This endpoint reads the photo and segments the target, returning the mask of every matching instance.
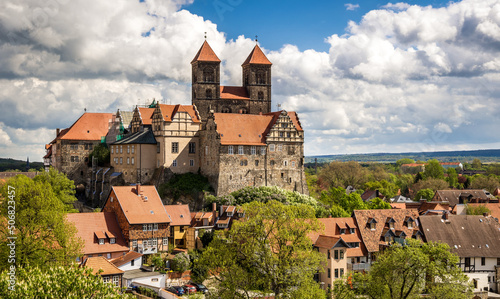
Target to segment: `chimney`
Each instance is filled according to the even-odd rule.
[[[137,195],[140,195],[140,190],[141,192],[140,187],[140,183],[139,183],[137,184],[136,185],[136,191]]]
[[[216,202],[212,203],[212,211],[215,212],[216,210]]]
[[[488,217],[490,215],[488,214],[490,213],[487,212],[483,213],[484,218],[485,217]]]
[[[443,211],[442,219],[447,220],[449,219],[449,214],[445,211]]]
[[[56,138],[60,133],[60,128],[56,128]]]

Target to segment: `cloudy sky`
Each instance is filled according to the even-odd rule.
[[[241,64],[254,46],[255,34],[264,51],[273,64],[273,109],[280,103],[285,110],[296,110],[306,131],[305,155],[500,148],[497,132],[500,124],[500,0],[469,0],[450,2],[424,0],[405,3],[390,3],[364,0],[350,3],[337,1],[303,1],[219,0],[148,0],[144,1],[122,0],[2,0],[0,4],[0,156],[41,162],[45,145],[53,139],[56,129],[70,126],[86,109],[91,112],[114,112],[118,109],[129,110],[154,98],[166,103],[190,104],[190,62],[203,42],[204,31],[211,46],[222,60],[222,84],[241,85]]]

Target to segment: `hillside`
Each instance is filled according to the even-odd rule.
[[[0,172],[3,172],[9,170],[17,170],[26,171],[26,161],[19,160],[15,160],[10,158],[0,158]],[[41,162],[30,162],[30,169],[39,169],[43,168],[43,163]]]

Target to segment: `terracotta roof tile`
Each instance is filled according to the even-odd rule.
[[[200,121],[199,115],[196,109],[193,105],[173,105],[159,104],[159,107],[163,116],[164,121],[169,122],[171,122],[173,117],[174,117],[177,112],[185,112],[189,114],[193,122],[199,123]]]
[[[221,137],[221,144],[226,145],[265,145],[265,138],[268,133],[271,126],[273,117],[269,115],[232,114],[230,113],[214,113],[215,121],[217,125],[217,130]]]
[[[109,128],[109,124],[113,117],[113,113],[85,113],[64,133],[60,133],[60,139],[65,140],[91,140],[95,141],[98,140],[100,141],[102,137],[107,135]]]
[[[472,207],[484,206],[488,208],[490,211],[491,216],[495,218],[500,219],[500,203],[469,203],[468,205]]]
[[[103,257],[92,257],[86,259],[83,264],[84,267],[91,268],[93,271],[93,275],[97,274],[101,268],[104,272],[99,273],[99,275],[103,276],[104,275],[123,274],[125,272],[118,268],[112,263]]]
[[[152,116],[155,109],[156,108],[138,108],[140,117],[141,117],[142,123],[144,125],[151,125],[152,123]]]
[[[75,225],[77,231],[76,235],[84,242],[84,246],[83,250],[84,254],[93,254],[117,252],[124,251],[128,251],[129,249],[123,237],[115,215],[113,212],[101,212],[99,213],[68,213],[66,216],[67,220]],[[116,237],[115,244],[110,244],[109,240],[105,240],[105,244],[99,245],[97,240],[95,238],[95,233],[99,232],[104,235],[103,231],[111,232]]]
[[[171,226],[187,226],[191,224],[191,214],[189,210],[189,205],[185,204],[187,205],[164,205],[164,207],[166,211],[170,217],[171,220],[170,223]]]
[[[129,261],[134,260],[142,256],[143,256],[143,254],[133,251],[129,251],[128,253],[122,256],[115,258],[109,261],[112,263],[117,267],[119,267],[129,262]]]
[[[253,64],[257,64],[272,65],[272,64],[267,58],[258,45],[256,45],[251,52],[245,61],[242,65]]]
[[[113,186],[112,188],[126,217],[130,224],[162,223],[168,223],[170,220],[161,200],[156,190],[155,186],[146,186],[140,185],[140,196],[137,195],[136,186]]]
[[[299,131],[303,131],[303,129],[302,128],[296,112],[294,111],[290,111],[292,112],[288,112],[288,115],[292,121],[295,126],[295,128]]]
[[[248,100],[250,99],[246,88],[245,87],[235,86],[220,86],[220,98],[223,99],[231,99]]]
[[[206,40],[205,40],[201,47],[195,56],[191,63],[198,61],[220,62],[222,62],[221,61],[214,52]]]
[[[317,239],[314,244],[316,247],[323,248],[331,249],[332,248],[337,244],[340,239],[339,237],[335,237],[331,236],[320,235]]]

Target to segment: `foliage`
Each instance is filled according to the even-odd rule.
[[[150,298],[155,298],[153,299],[159,298],[159,297],[155,291],[149,288],[143,287],[139,287],[138,289],[138,293],[146,296]]]
[[[190,263],[190,259],[188,254],[184,253],[177,253],[171,262],[171,267],[173,271],[179,272],[183,272],[189,269]]]
[[[16,160],[9,158],[0,158],[0,172],[21,172],[26,171],[26,161],[20,160]],[[33,169],[39,171],[44,168],[43,162],[30,162],[30,171]]]
[[[310,174],[307,172],[305,172],[307,186],[308,186],[309,195],[315,198],[319,198],[321,191],[320,183],[317,175],[315,174]]]
[[[93,150],[89,155],[89,162],[88,160],[89,165],[92,165],[92,158],[95,157],[97,158],[97,162],[99,166],[102,166],[109,165],[110,161],[110,151],[105,143],[101,143],[97,145],[96,145]]]
[[[397,195],[398,189],[399,189],[397,185],[393,183],[391,183],[386,180],[382,180],[380,181],[373,181],[365,183],[365,189],[370,190],[379,190],[379,192],[383,194],[386,198],[392,198]]]
[[[429,160],[425,166],[425,169],[424,174],[425,178],[444,179],[444,168],[441,166],[439,161],[435,159],[431,159],[433,160]]]
[[[165,270],[166,266],[165,262],[160,253],[157,253],[150,256],[149,257],[149,261],[152,267],[153,266],[157,271],[160,270]]]
[[[453,168],[448,168],[447,171],[447,176],[446,180],[451,188],[455,188],[458,187],[458,176],[457,171]]]
[[[190,250],[189,253],[190,261],[191,277],[192,281],[199,283],[202,283],[207,279],[208,275],[208,268],[204,265],[198,262],[201,256],[202,252],[197,250]]]
[[[8,225],[0,225],[0,240],[3,240],[0,247],[0,271],[9,266],[6,262],[9,254],[9,249],[6,245],[7,237],[15,235],[16,239],[16,262],[17,267],[32,266],[38,266],[42,267],[52,263],[69,263],[75,260],[80,253],[82,243],[75,238],[76,228],[65,220],[65,206],[55,193],[47,180],[41,179],[33,180],[23,175],[18,175],[7,182],[1,189],[1,196],[6,199],[0,203],[0,215],[7,219],[12,219],[13,212],[9,212],[9,206],[15,205],[15,228],[10,229]]]
[[[168,195],[171,195],[174,199],[178,199],[182,195],[192,194],[200,192],[209,192],[214,191],[210,184],[207,178],[199,174],[192,173],[188,172],[183,174],[175,174],[169,181],[165,183],[160,185],[158,191],[161,198],[163,198]]]
[[[367,209],[391,209],[391,205],[387,202],[380,198],[374,198],[367,203]]]
[[[434,196],[435,193],[434,190],[427,188],[425,189],[421,189],[417,192],[415,197],[414,200],[417,201],[421,200],[422,199],[426,199],[427,201],[431,201]]]
[[[468,278],[457,265],[459,258],[450,252],[448,244],[436,243],[422,243],[416,240],[408,240],[407,245],[394,244],[379,255],[377,259],[372,266],[369,273],[362,275],[354,276],[352,284],[357,294],[367,295],[372,298],[415,298],[424,293],[428,294],[433,298],[470,298],[472,294],[472,286],[468,282]],[[336,292],[346,290],[346,285],[333,287]]]
[[[357,189],[361,188],[367,180],[368,176],[368,170],[362,167],[359,163],[352,161],[348,162],[332,162],[324,167],[319,171],[318,178],[324,183],[326,188],[334,187],[338,187],[347,188],[348,186],[352,186]]]
[[[67,176],[63,173],[59,172],[54,168],[50,166],[49,172],[43,172],[37,175],[33,180],[36,182],[46,182],[50,184],[54,193],[59,200],[64,204],[66,212],[78,212],[78,210],[74,209],[73,204],[76,200],[75,193],[75,186],[73,181],[67,178]]]
[[[60,266],[51,266],[46,268],[32,267],[18,267],[16,270],[16,285],[14,291],[9,291],[9,275],[7,271],[3,271],[0,275],[0,287],[2,291],[2,298],[11,299],[38,298],[54,298],[75,298],[133,298],[127,294],[121,295],[119,289],[108,283],[104,283],[102,278],[98,275],[93,275],[91,269],[82,268],[75,266],[70,266],[66,267]]]
[[[209,274],[213,276],[217,283],[216,298],[250,298],[250,292],[254,295],[274,294],[276,298],[290,298],[293,293],[304,294],[302,290],[308,290],[319,296],[313,298],[321,298],[321,292],[317,291],[317,283],[313,281],[313,276],[319,268],[324,256],[313,249],[311,241],[308,237],[308,233],[322,230],[322,224],[315,217],[314,210],[309,206],[303,204],[293,205],[286,205],[276,201],[270,201],[265,203],[255,201],[242,206],[245,213],[245,221],[238,221],[233,224],[230,230],[216,232],[214,239],[204,251],[198,262],[210,269]]]
[[[448,188],[448,183],[442,179],[428,178],[427,179],[419,181],[412,186],[413,191],[416,193],[421,190],[424,189],[430,189],[434,191],[434,192],[438,190],[444,190]]]
[[[202,243],[203,247],[207,247],[212,240],[214,235],[214,234],[213,230],[209,231],[202,231],[200,230],[199,236]]]
[[[491,210],[484,205],[472,206],[468,204],[465,205],[465,210],[467,215],[482,215],[485,213],[491,213]]]
[[[476,175],[472,177],[472,181],[470,185],[471,190],[472,189],[485,189],[492,193],[494,192],[496,188],[500,187],[500,182],[498,178],[494,175],[487,176],[481,175]]]
[[[404,159],[400,159],[396,161],[396,164],[398,168],[402,166],[404,164],[410,164],[415,163],[415,160],[408,158],[402,158]]]
[[[476,170],[478,170],[482,169],[482,164],[480,159],[476,158],[474,158],[471,164],[472,168]]]

